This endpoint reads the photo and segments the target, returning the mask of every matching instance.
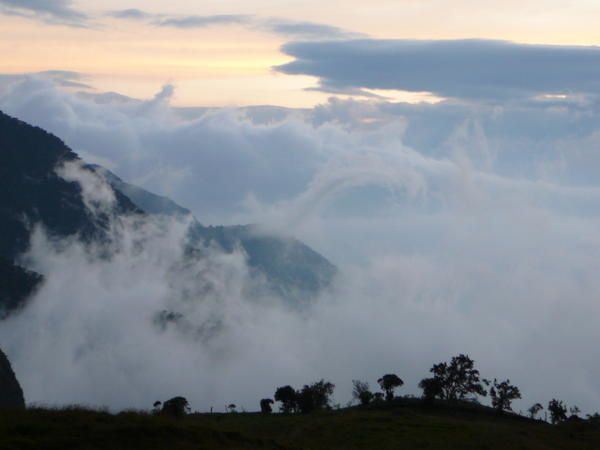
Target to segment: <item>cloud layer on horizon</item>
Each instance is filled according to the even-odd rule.
[[[125,298],[143,306],[144,282],[133,287],[129,281],[143,272],[160,281],[162,266],[145,267],[150,258],[123,260],[114,267],[81,263],[77,252],[57,255],[44,245],[36,247],[38,263],[53,269],[53,283],[42,295],[48,310],[34,311],[41,324],[52,323],[53,305],[64,308],[94,285],[97,295],[79,304],[69,317],[78,333],[69,334],[67,329],[40,328],[61,344],[60,354],[67,357],[80,347],[80,338],[107,337],[98,353],[73,362],[76,373],[93,375],[97,358],[108,360],[100,384],[112,379],[117,390],[140,377],[142,381],[116,402],[139,405],[154,401],[153,386],[160,386],[161,395],[179,386],[203,410],[215,402],[235,401],[251,409],[258,397],[270,395],[276,385],[305,383],[324,376],[337,383],[336,400],[347,401],[352,378],[373,380],[387,371],[398,371],[408,383],[402,392],[418,394],[416,386],[432,364],[459,352],[470,353],[486,376],[508,377],[520,387],[525,398],[518,408],[557,396],[592,413],[600,405],[599,362],[581,356],[591,354],[600,335],[597,325],[599,280],[595,268],[600,252],[600,170],[600,104],[593,98],[526,100],[493,105],[447,101],[437,105],[333,100],[311,109],[294,110],[271,107],[176,109],[168,104],[174,88],[168,85],[152,99],[137,100],[111,93],[76,94],[62,91],[53,80],[37,75],[0,79],[0,110],[56,133],[87,160],[105,165],[124,179],[173,198],[193,210],[202,222],[262,222],[279,232],[294,234],[337,263],[344,276],[333,292],[324,296],[307,316],[301,317],[275,309],[263,317],[260,308],[239,309],[242,299],[229,294],[236,326],[219,341],[216,364],[194,342],[166,340],[163,348],[173,346],[169,364],[186,368],[165,383],[163,361],[143,345],[146,330],[135,311],[110,299]],[[11,356],[19,354],[20,333],[5,327],[0,332]],[[14,367],[26,374],[33,387],[38,369],[31,360],[17,359]],[[56,398],[74,399],[69,383],[54,377]],[[94,403],[93,378],[81,377],[76,389]],[[111,333],[114,325],[132,320],[140,333]],[[98,308],[108,298],[98,322],[89,320],[89,308]],[[60,276],[70,264],[82,269],[71,277]],[[257,384],[248,392],[248,370]],[[133,362],[127,351],[137,349]],[[109,336],[118,336],[118,347]]]
[[[291,75],[309,75],[319,78],[321,91],[340,91],[346,89],[374,89],[428,92],[446,98],[489,99],[493,100],[531,97],[548,94],[557,95],[600,94],[600,48],[596,47],[518,44],[506,41],[473,40],[448,40],[428,41],[360,39],[331,42],[293,42],[283,45],[282,51],[296,60],[275,68],[280,72]]]

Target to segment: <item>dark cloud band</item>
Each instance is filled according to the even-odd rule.
[[[293,42],[283,46],[283,51],[296,59],[292,62],[276,67],[278,71],[286,74],[311,75],[319,78],[323,90],[365,89],[389,89],[419,92],[427,91],[443,97],[496,99],[533,96],[543,94],[600,93],[600,47],[527,45],[501,41],[471,40],[439,41],[386,40],[362,39],[328,42]]]

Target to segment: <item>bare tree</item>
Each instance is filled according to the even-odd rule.
[[[535,404],[531,406],[528,410],[530,418],[535,419],[538,413],[544,409],[542,405],[539,403],[535,403]]]
[[[353,398],[359,401],[361,405],[366,405],[370,403],[373,398],[373,394],[370,389],[368,382],[364,382],[359,380],[353,380],[353,393],[352,391]]]

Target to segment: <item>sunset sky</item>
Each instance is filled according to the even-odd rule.
[[[493,1],[407,0],[337,1],[295,0],[221,1],[217,2],[177,0],[123,1],[110,0],[100,1],[0,0],[0,73],[15,74],[53,70],[78,72],[83,77],[80,81],[100,91],[113,91],[133,97],[151,97],[164,83],[172,83],[178,88],[172,104],[188,106],[207,106],[267,104],[297,107],[312,106],[325,100],[333,93],[305,90],[317,85],[317,78],[306,74],[286,75],[272,68],[294,60],[280,49],[284,44],[297,41],[350,40],[358,38],[431,40],[477,38],[539,44],[600,45],[600,30],[597,19],[600,15],[600,3],[593,0],[518,0]],[[431,98],[424,94],[404,94],[390,91],[382,94],[388,97],[410,100]]]
[[[222,299],[198,308],[198,322],[224,314],[227,333],[205,352],[182,341],[169,341],[156,353],[154,330],[138,319],[171,308],[171,296],[133,281],[140,275],[162,281],[173,266],[168,258],[126,260],[107,267],[103,257],[91,262],[76,250],[55,254],[39,242],[32,255],[53,281],[40,295],[41,312],[21,329],[0,327],[0,342],[7,342],[31,402],[50,404],[109,404],[113,407],[146,407],[168,374],[198,408],[234,401],[241,406],[258,407],[255,392],[246,388],[254,379],[263,397],[283,382],[298,386],[321,377],[335,381],[342,405],[349,399],[352,379],[376,380],[389,370],[399,370],[406,383],[403,394],[421,395],[417,385],[432,364],[463,351],[473,356],[486,376],[510,377],[525,393],[516,410],[557,397],[590,413],[600,409],[600,359],[588,357],[597,353],[600,280],[597,273],[600,249],[600,0],[103,0],[0,0],[0,112],[55,134],[86,162],[103,166],[128,183],[166,197],[189,209],[203,225],[261,224],[268,233],[298,238],[340,268],[341,282],[318,300],[310,323],[288,310],[272,314],[240,307],[244,291],[224,270]],[[102,343],[87,359],[71,358],[88,336]],[[63,355],[72,377],[53,376],[56,353]],[[98,327],[92,312],[108,297],[112,302]],[[242,279],[248,274],[243,255],[232,270]],[[161,358],[147,362],[140,347]],[[29,339],[31,330],[40,330],[40,339]],[[214,347],[227,356],[214,358]],[[174,357],[166,366],[162,354]],[[74,327],[62,325],[67,316]]]

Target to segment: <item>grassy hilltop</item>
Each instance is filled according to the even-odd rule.
[[[316,449],[430,449],[434,450],[557,449],[600,449],[600,427],[587,423],[565,423],[556,426],[511,415],[498,415],[486,407],[452,406],[442,403],[428,407],[417,401],[398,400],[389,405],[365,408],[354,408],[303,415],[263,415],[255,413],[209,414],[193,414],[181,419],[132,412],[113,415],[108,413],[75,408],[60,410],[33,409],[20,411],[0,412],[0,448],[4,450],[53,449],[145,449]]]

